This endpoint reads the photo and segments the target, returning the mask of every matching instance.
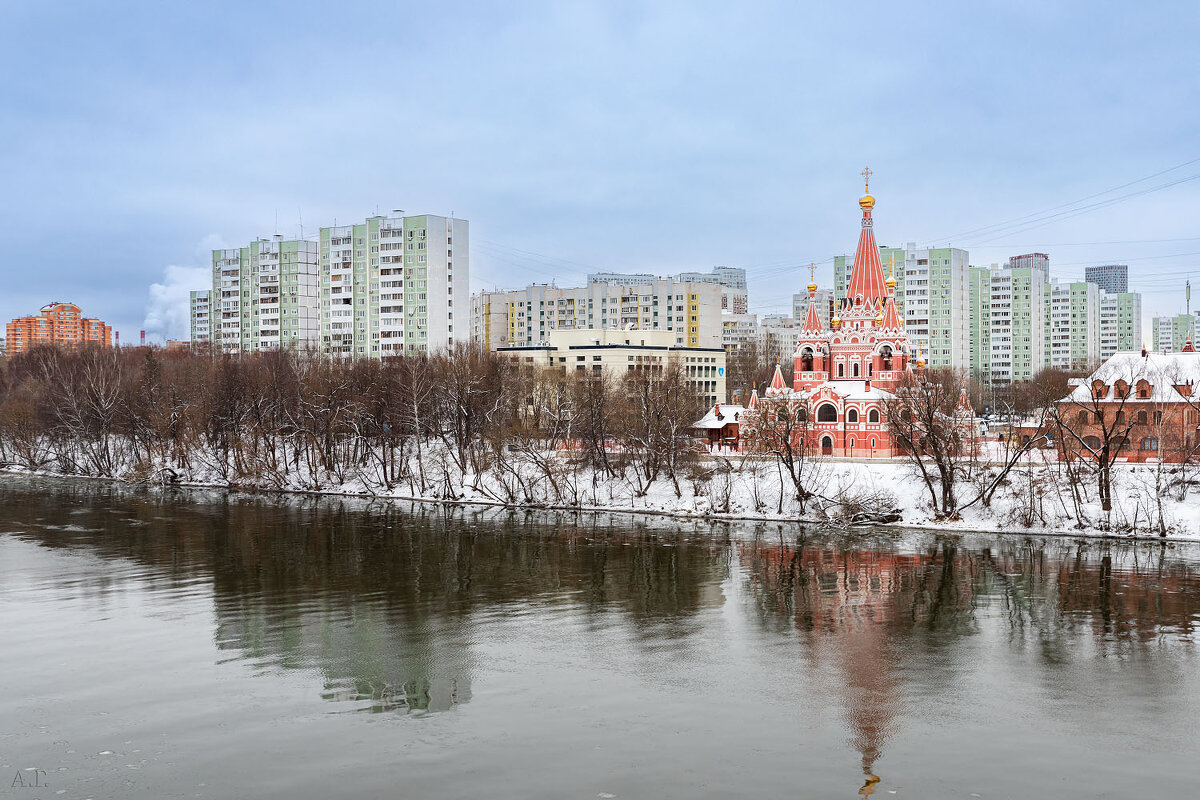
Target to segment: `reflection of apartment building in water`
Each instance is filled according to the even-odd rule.
[[[485,350],[496,350],[502,347],[538,345],[545,342],[551,332],[558,330],[585,330],[668,331],[674,335],[676,345],[687,347],[722,347],[724,330],[721,306],[721,287],[713,284],[680,282],[672,278],[655,278],[650,283],[630,284],[607,281],[590,282],[582,287],[564,288],[535,284],[519,290],[484,292],[472,298],[472,339]]]
[[[90,344],[108,347],[112,344],[112,328],[99,319],[82,317],[80,306],[66,302],[54,302],[42,307],[38,315],[13,319],[6,327],[6,348],[8,355],[18,354],[40,345],[75,346]]]
[[[314,348],[319,344],[318,261],[318,243],[299,239],[286,240],[277,234],[270,239],[257,239],[245,247],[214,250],[212,254],[213,283],[210,297],[209,334],[214,345],[224,352],[241,353],[286,348]]]
[[[332,355],[375,358],[442,351],[457,343],[470,341],[469,248],[469,221],[434,215],[403,216],[398,210],[391,216],[373,216],[358,224],[320,229],[322,351]]]

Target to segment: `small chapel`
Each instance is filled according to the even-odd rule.
[[[862,215],[860,236],[845,294],[836,307],[828,331],[823,328],[815,298],[818,287],[814,281],[807,286],[810,301],[794,355],[794,385],[786,386],[780,366],[760,399],[755,389],[746,408],[750,415],[764,413],[768,405],[785,404],[807,419],[804,427],[812,453],[829,456],[890,458],[901,454],[889,434],[886,405],[911,372],[911,347],[895,304],[895,275],[885,276],[873,230],[874,199],[869,190],[870,170],[864,170],[866,193],[859,201]],[[924,366],[924,359],[913,360],[919,372]]]

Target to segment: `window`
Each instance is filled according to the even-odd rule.
[[[858,423],[859,419],[858,411],[852,408],[847,411],[846,421],[849,423]]]
[[[1147,412],[1143,410],[1137,413],[1137,424],[1143,425],[1147,424],[1148,418]]]
[[[818,408],[817,417],[817,422],[837,422],[837,409],[833,404],[825,403]]]
[[[1158,439],[1155,437],[1144,437],[1140,443],[1140,450],[1146,452],[1156,452],[1158,449]]]
[[[845,376],[845,368],[844,364],[839,363],[837,366],[837,377],[841,378]]]
[[[879,423],[880,419],[879,411],[876,409],[871,409],[868,413],[868,423]]]

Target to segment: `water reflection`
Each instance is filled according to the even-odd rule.
[[[904,551],[887,537],[853,543],[801,538],[795,543],[761,537],[736,543],[747,592],[762,623],[777,631],[791,626],[804,644],[810,667],[830,666],[838,675],[834,690],[843,706],[853,748],[859,752],[865,781],[858,794],[870,796],[879,781],[874,768],[906,707],[905,679],[932,673],[943,688],[962,684],[963,675],[955,673],[955,650],[979,632],[980,616],[1000,609],[1012,647],[1038,647],[1047,666],[1058,667],[1076,657],[1129,656],[1156,645],[1190,647],[1200,609],[1200,578],[1193,562],[1179,559],[1165,546],[1068,541],[1059,539],[1007,540],[974,549],[961,548],[957,538],[932,539],[924,549]]]
[[[62,592],[103,606],[131,588],[153,595],[166,614],[180,597],[203,598],[213,616],[212,633],[221,654],[263,672],[319,675],[321,696],[343,708],[372,712],[438,713],[472,701],[479,673],[495,655],[485,647],[486,633],[500,625],[532,626],[545,637],[568,625],[602,633],[618,625],[633,650],[665,649],[679,663],[703,663],[721,612],[746,620],[761,640],[748,639],[745,648],[762,657],[763,642],[796,644],[797,661],[788,680],[808,683],[839,707],[849,745],[861,761],[863,797],[876,793],[889,751],[936,697],[963,698],[977,670],[1008,658],[1032,657],[1022,680],[1043,683],[1046,692],[1078,691],[1095,659],[1146,664],[1166,649],[1191,655],[1200,603],[1200,583],[1194,551],[1185,557],[1169,547],[1047,539],[967,539],[927,536],[800,537],[794,527],[691,524],[617,516],[531,515],[394,505],[349,499],[271,498],[198,492],[184,495],[78,483],[0,480],[1,531],[51,550],[100,557],[105,567],[45,578]],[[1150,668],[1137,677],[1158,702],[1171,703],[1170,671]],[[1053,679],[1079,669],[1078,682]],[[1000,640],[1000,649],[979,646],[982,639]]]

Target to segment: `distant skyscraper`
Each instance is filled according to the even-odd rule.
[[[1115,294],[1128,292],[1128,265],[1105,265],[1085,267],[1085,280],[1098,286],[1101,291]]]

